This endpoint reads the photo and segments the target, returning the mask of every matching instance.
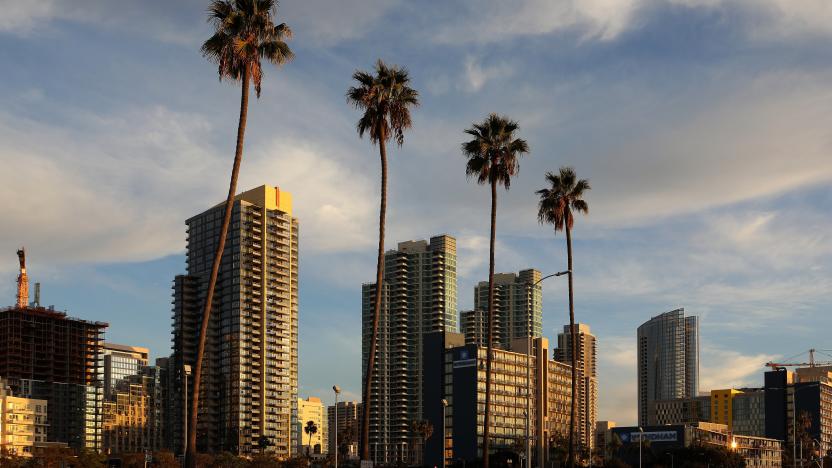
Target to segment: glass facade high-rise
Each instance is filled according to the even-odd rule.
[[[131,376],[138,375],[141,371],[143,367],[148,365],[149,353],[149,349],[142,347],[137,347],[105,342],[102,349],[102,364],[104,391],[105,398],[109,398],[113,390],[120,382],[125,381]]]
[[[269,440],[268,451],[282,457],[292,456],[295,452],[298,381],[298,220],[292,216],[292,195],[265,184],[236,196],[216,288],[206,342],[201,388],[199,425],[197,429],[198,450],[202,452],[228,452],[245,455],[259,449],[261,440]],[[202,308],[223,217],[224,204],[220,204],[187,220],[187,275],[178,276],[174,281],[173,354],[169,371],[174,376],[176,397],[172,397],[174,450],[181,453],[189,393],[193,387],[191,372],[194,366]]]
[[[527,269],[516,273],[498,273],[494,275],[494,346],[501,349],[510,349],[513,340],[540,337],[542,333],[542,288],[540,284],[534,285],[541,277],[541,273],[534,269]],[[482,281],[475,286],[474,297],[474,310],[461,312],[462,332],[465,336],[466,342],[483,346],[487,345],[488,281]]]
[[[386,251],[381,313],[372,387],[369,441],[378,463],[386,464],[407,459],[407,447],[412,438],[411,422],[422,419],[422,357],[423,335],[429,332],[457,330],[456,251],[456,239],[447,235],[438,235],[429,240],[400,242],[396,250]],[[365,374],[369,355],[376,284],[370,283],[362,286],[362,378]]]
[[[696,316],[685,316],[684,309],[680,308],[654,317],[640,326],[637,331],[638,372],[638,419],[640,425],[647,425],[650,419],[649,414],[651,403],[657,400],[668,400],[680,398],[695,398],[698,392],[699,370],[699,322]]]

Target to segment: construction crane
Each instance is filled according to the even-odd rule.
[[[815,361],[815,352],[821,352],[813,348],[808,350],[809,359],[808,362],[788,362],[776,363],[771,361],[766,363],[765,366],[770,367],[774,370],[789,367],[805,367],[828,366],[832,366],[832,361]],[[804,354],[803,352],[789,359],[792,359],[797,356]]]
[[[29,293],[29,285],[25,262],[25,248],[21,247],[17,252],[20,267],[20,272],[17,279],[17,294],[16,298],[17,302],[16,304],[18,308],[24,308],[28,307]]]

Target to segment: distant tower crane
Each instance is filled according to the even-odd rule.
[[[791,367],[805,367],[828,366],[832,366],[832,361],[815,361],[815,356],[816,349],[813,348],[808,350],[809,360],[808,362],[786,362],[782,363],[768,362],[764,365],[772,368],[772,370],[777,370],[782,368]]]
[[[25,248],[21,247],[17,252],[20,266],[20,272],[17,279],[17,308],[25,308],[28,306],[29,296],[29,286],[28,277],[26,272],[25,259]]]

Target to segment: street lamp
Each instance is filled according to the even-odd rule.
[[[334,467],[338,468],[338,400],[341,390],[338,385],[333,385],[332,388],[335,394],[334,420],[334,435],[335,433],[334,442]]]
[[[644,435],[644,431],[642,427],[640,425],[638,428],[640,434],[639,439],[639,468],[642,468],[642,451]]]
[[[441,399],[442,411],[442,468],[446,468],[446,409],[448,405],[447,399]]]
[[[531,314],[527,314],[527,377],[526,382],[527,386],[526,399],[526,440],[526,468],[531,468],[531,437],[530,426],[531,404],[531,376],[530,374],[532,365],[531,360],[531,343],[532,339],[531,320]],[[527,294],[529,306],[531,304],[531,293],[534,288],[543,281],[549,278],[562,276],[571,273],[571,269],[544,276],[532,284],[527,284]]]
[[[666,455],[669,455],[671,458],[671,468],[674,468],[675,463],[674,454],[670,452],[666,452]]]

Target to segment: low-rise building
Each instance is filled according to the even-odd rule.
[[[298,435],[297,444],[297,454],[303,456],[317,457],[319,458],[325,456],[328,452],[328,435],[327,418],[325,412],[325,407],[319,397],[309,397],[306,399],[299,398],[297,401],[298,410],[297,427],[296,431]]]
[[[47,400],[25,398],[12,396],[10,388],[6,386],[5,381],[0,378],[0,451],[16,456],[31,457],[37,444],[47,442]]]
[[[638,465],[639,450],[633,450],[633,445],[639,446],[643,440],[651,442],[641,446],[641,450],[652,455],[660,455],[676,449],[692,447],[719,447],[734,451],[744,458],[746,468],[782,468],[782,441],[771,438],[748,436],[731,433],[725,424],[701,422],[696,424],[678,425],[650,426],[641,428],[637,427],[613,427],[612,432],[620,442],[617,457],[627,463]]]

